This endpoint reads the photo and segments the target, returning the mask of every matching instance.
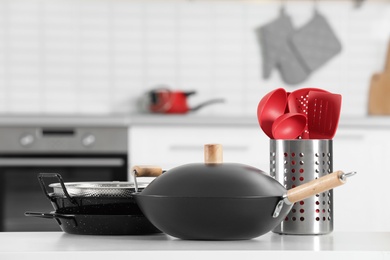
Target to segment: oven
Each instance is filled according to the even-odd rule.
[[[57,223],[38,218],[29,218],[24,216],[25,211],[49,212],[54,210],[50,202],[42,191],[37,178],[38,173],[47,172],[61,174],[65,182],[98,181],[128,181],[127,127],[88,126],[78,127],[68,126],[64,127],[52,126],[43,127],[0,127],[0,231],[61,231]],[[59,181],[47,179],[48,184]]]

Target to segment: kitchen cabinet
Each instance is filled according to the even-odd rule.
[[[203,145],[207,143],[218,143],[223,144],[223,154],[225,162],[237,162],[247,164],[268,171],[269,167],[269,140],[265,138],[259,128],[251,127],[195,126],[170,126],[159,125],[155,126],[132,126],[129,134],[130,144],[130,164],[146,165],[158,165],[166,169],[188,163],[203,162]]]
[[[352,129],[341,126],[334,140],[334,145],[333,149],[334,153],[334,169],[342,169],[345,171],[358,171],[358,174],[349,180],[350,183],[344,188],[334,190],[334,208],[337,218],[335,221],[335,229],[340,230],[368,230],[375,231],[390,230],[390,224],[388,220],[390,217],[390,211],[384,202],[387,198],[387,192],[390,181],[390,173],[388,169],[388,164],[390,157],[390,140],[388,137],[390,133],[390,128],[374,129],[365,127]]]

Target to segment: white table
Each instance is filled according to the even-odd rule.
[[[0,260],[26,259],[81,260],[117,259],[137,260],[148,259],[193,260],[208,259],[267,259],[312,259],[370,259],[390,259],[390,233],[372,232],[374,233],[341,232],[318,236],[288,236],[269,233],[252,240],[234,241],[189,241],[181,240],[162,234],[147,236],[94,236],[72,235],[61,232],[2,232],[0,236]]]

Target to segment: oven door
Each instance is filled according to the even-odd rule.
[[[98,181],[127,181],[127,154],[113,155],[67,155],[57,155],[34,155],[0,156],[0,231],[62,231],[56,221],[52,220],[37,218],[25,217],[23,212],[30,211],[49,212],[54,210],[50,202],[41,189],[37,178],[38,174],[44,172],[57,173],[61,174],[65,182]],[[48,181],[50,183],[59,182],[53,178],[53,182]]]

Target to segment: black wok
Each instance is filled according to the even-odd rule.
[[[136,200],[140,208],[147,218],[160,230],[172,236],[183,239],[204,240],[233,240],[250,239],[265,234],[281,223],[292,207],[293,203],[343,184],[348,176],[353,174],[345,174],[339,171],[287,191],[280,183],[262,171],[253,167],[241,164],[227,163],[222,163],[222,147],[218,145],[205,145],[205,163],[189,164],[173,168],[157,178],[140,193],[135,195]],[[151,168],[134,167],[135,173],[151,170]]]

